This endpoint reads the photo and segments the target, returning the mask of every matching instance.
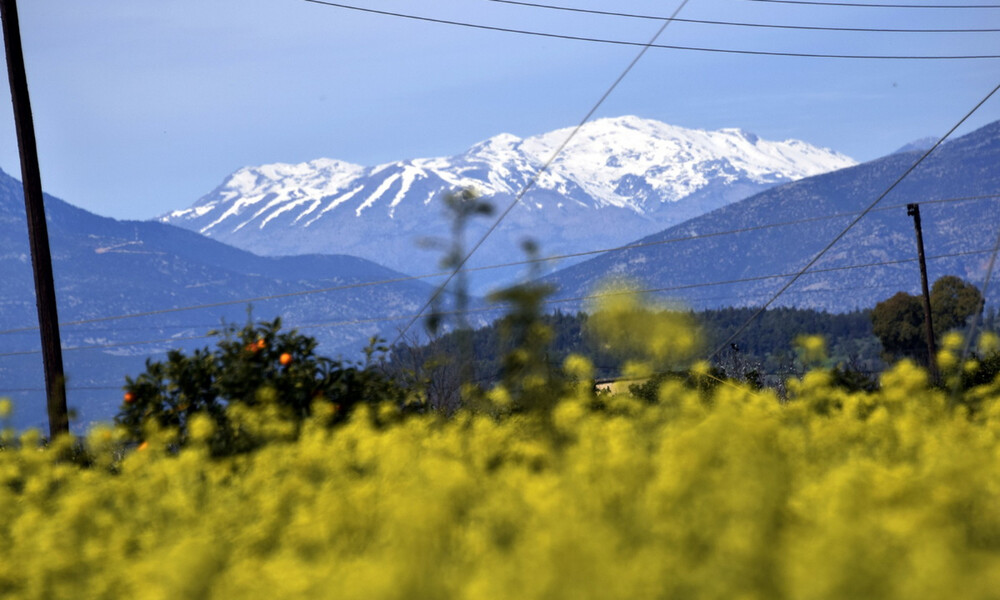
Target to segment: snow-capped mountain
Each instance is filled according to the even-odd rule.
[[[159,218],[258,254],[345,253],[371,259],[390,267],[415,274],[435,271],[439,251],[419,251],[422,238],[448,239],[450,226],[439,200],[446,192],[471,185],[503,211],[572,133],[570,128],[522,139],[509,134],[497,135],[456,156],[408,160],[368,167],[325,158],[299,164],[274,164],[240,169],[191,207]],[[665,228],[781,183],[850,166],[856,163],[844,155],[796,140],[768,141],[738,129],[706,131],[681,128],[656,121],[629,116],[594,121],[583,126],[562,151],[477,255],[474,264],[490,264],[518,259],[520,242],[527,237],[537,239],[546,255],[572,253],[612,247]],[[492,220],[483,219],[467,233],[469,241],[486,228]],[[495,274],[489,280],[506,279],[507,275]]]

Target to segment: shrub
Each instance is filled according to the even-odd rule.
[[[243,408],[261,406],[269,408],[269,422],[258,425],[284,429],[287,435],[294,436],[301,421],[310,416],[317,405],[323,406],[330,425],[342,422],[357,404],[402,400],[403,392],[370,365],[356,365],[315,355],[317,341],[294,330],[281,333],[281,319],[238,327],[230,324],[217,333],[219,339],[214,349],[199,349],[188,355],[178,350],[169,351],[166,361],[147,361],[145,372],[134,378],[126,376],[125,397],[115,421],[124,427],[133,441],[140,442],[150,435],[149,428],[173,430],[177,444],[183,445],[189,437],[189,424],[196,415],[207,415],[214,425],[210,446],[217,455],[249,450],[261,443],[260,429],[241,417]],[[368,348],[369,359],[375,348]]]

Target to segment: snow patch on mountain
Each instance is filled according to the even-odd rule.
[[[203,234],[230,217],[242,214],[247,208],[255,205],[266,199],[272,199],[265,208],[278,207],[278,214],[306,205],[320,203],[323,199],[340,190],[363,173],[364,167],[338,160],[325,158],[297,164],[278,163],[240,169],[228,177],[222,185],[187,209],[174,211],[160,218],[164,222],[174,222],[203,217],[218,210],[225,208],[215,220],[199,229]]]
[[[334,159],[320,159],[297,164],[278,163],[240,169],[191,207],[164,215],[159,220],[192,229],[230,244],[264,254],[351,253],[406,271],[419,270],[413,262],[415,239],[449,234],[443,209],[433,200],[454,189],[472,186],[503,209],[530,183],[532,187],[509,219],[494,255],[510,260],[525,235],[542,240],[549,251],[573,252],[601,245],[614,245],[654,232],[778,184],[854,165],[850,157],[797,140],[769,141],[737,128],[709,131],[688,129],[634,116],[594,120],[577,129],[566,128],[523,139],[506,132],[483,141],[456,156],[404,160],[366,167]]]

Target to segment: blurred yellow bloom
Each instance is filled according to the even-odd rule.
[[[802,360],[808,364],[816,364],[825,361],[827,357],[826,341],[822,336],[814,335],[805,335],[797,337],[795,341],[802,354]]]
[[[955,351],[961,349],[964,343],[964,338],[960,332],[952,331],[945,334],[942,338],[941,346],[945,349]]]
[[[593,365],[589,359],[578,354],[571,354],[564,361],[563,367],[567,374],[582,380],[592,379],[594,370]]]
[[[823,368],[790,380],[786,398],[736,384],[704,385],[711,365],[700,361],[690,370],[697,378],[668,378],[653,397],[591,394],[589,382],[552,399],[552,411],[462,410],[451,416],[402,412],[394,405],[360,403],[343,424],[327,428],[335,406],[317,399],[312,406],[317,418],[297,429],[275,402],[230,405],[227,415],[253,451],[214,459],[203,445],[177,451],[177,431],[150,426],[139,452],[128,452],[119,430],[97,426],[81,441],[67,436],[47,445],[37,431],[2,439],[0,466],[0,596],[15,598],[255,598],[395,600],[401,598],[635,599],[674,598],[995,598],[1000,587],[1000,384],[983,385],[954,397],[931,384],[925,371],[906,360],[885,371],[875,392],[848,392]],[[656,343],[631,360],[629,373],[647,376],[661,367]],[[192,440],[210,441],[214,423],[196,414],[187,425]],[[580,356],[565,360],[565,372],[588,380],[594,365]],[[498,386],[485,393],[492,408],[512,407],[509,391]],[[821,355],[823,340],[804,338],[801,351]]]
[[[942,349],[937,354],[937,362],[938,366],[941,370],[948,371],[954,370],[958,364],[958,358],[955,353],[948,349]]]
[[[978,345],[979,351],[983,356],[989,355],[1000,351],[1000,337],[991,332],[985,332],[980,336]]]

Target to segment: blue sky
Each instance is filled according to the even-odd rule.
[[[294,0],[22,0],[19,7],[45,190],[102,216],[146,219],[191,204],[241,166],[329,157],[364,164],[459,153],[475,143],[503,131],[525,137],[577,123],[637,53],[636,48],[490,32],[361,13]],[[653,49],[598,111],[597,116],[636,115],[690,128],[740,127],[769,139],[795,138],[839,150],[859,160],[873,159],[917,138],[943,134],[1000,80],[1000,60],[940,61],[845,60],[750,56]],[[720,48],[854,54],[1000,54],[1000,33],[904,34],[783,31],[674,23],[659,43]],[[1000,10],[844,8],[732,0],[690,0],[680,18],[847,27],[936,28],[1000,28]],[[658,22],[508,6],[485,0],[343,0],[345,4],[504,27],[645,42],[659,28]],[[549,4],[668,16],[678,3],[646,0],[551,0]],[[0,115],[0,168],[19,176],[16,139],[6,90]],[[1000,119],[1000,98],[993,98],[960,132]],[[969,4],[955,0],[937,0],[937,4]]]

